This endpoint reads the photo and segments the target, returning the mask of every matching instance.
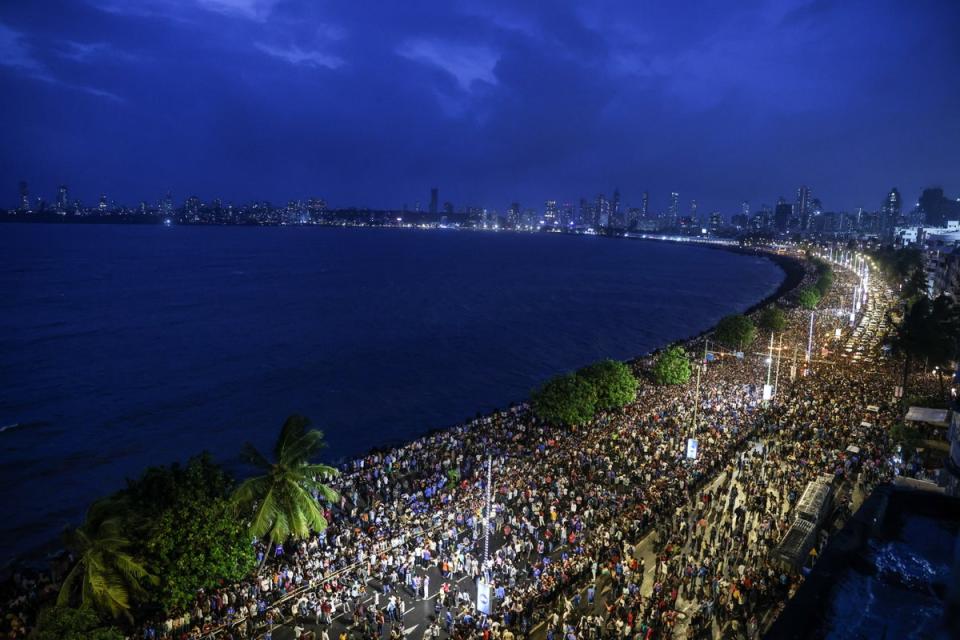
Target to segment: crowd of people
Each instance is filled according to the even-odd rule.
[[[728,633],[754,639],[802,580],[802,569],[779,563],[771,552],[790,525],[794,504],[809,480],[829,473],[844,502],[891,476],[886,431],[893,413],[891,373],[879,362],[868,371],[827,364],[810,363],[811,375],[803,375],[804,362],[789,374],[786,355],[772,403],[761,397],[768,370],[764,353],[729,354],[715,344],[698,384],[664,387],[643,383],[634,403],[575,429],[544,424],[523,405],[489,415],[388,451],[371,453],[347,464],[332,486],[341,494],[338,504],[326,504],[328,528],[306,540],[275,547],[258,543],[262,570],[246,581],[199,594],[192,608],[146,624],[137,635],[148,640],[209,637],[236,638],[271,637],[282,622],[299,638],[350,640],[404,637],[405,601],[432,603],[422,637],[428,640],[444,635],[459,640],[510,640],[542,633],[548,640],[709,638]],[[807,314],[791,311],[783,343],[807,343]],[[847,299],[851,275],[841,275],[821,306],[840,305]],[[490,613],[477,610],[476,587],[483,580],[490,588]],[[488,459],[492,467],[490,527],[484,532]],[[817,345],[828,345],[835,325],[826,322],[816,332]],[[880,407],[867,427],[862,417],[868,404]],[[645,377],[652,361],[634,362],[638,376]],[[689,438],[698,440],[696,458],[686,456]]]

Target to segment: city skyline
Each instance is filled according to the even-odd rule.
[[[665,207],[650,206],[650,191],[645,189],[632,199],[621,199],[620,189],[615,187],[609,199],[604,191],[562,199],[548,196],[531,204],[515,200],[502,207],[481,202],[454,202],[440,196],[440,187],[430,187],[428,197],[398,204],[376,207],[360,204],[339,205],[331,204],[320,193],[303,198],[286,199],[254,198],[238,201],[216,195],[202,197],[196,194],[174,196],[170,191],[160,196],[121,201],[104,192],[89,200],[76,197],[69,184],[57,184],[53,198],[43,189],[34,189],[27,181],[21,180],[11,207],[0,206],[0,211],[19,212],[44,210],[63,212],[78,205],[87,210],[137,209],[143,205],[150,209],[174,208],[176,202],[185,205],[194,200],[205,205],[246,207],[259,203],[267,203],[280,207],[290,203],[301,204],[306,207],[322,203],[321,208],[336,210],[402,211],[436,214],[486,211],[508,215],[511,209],[534,210],[545,214],[547,220],[555,219],[561,210],[582,208],[587,204],[596,207],[608,205],[615,214],[632,215],[640,218],[657,217],[704,219],[719,213],[726,219],[754,214],[765,211],[773,215],[777,205],[790,205],[790,215],[796,215],[806,228],[811,218],[824,213],[883,213],[893,218],[921,207],[922,194],[932,190],[944,190],[941,186],[932,184],[924,187],[915,200],[902,201],[899,187],[893,186],[875,203],[857,206],[852,211],[823,205],[821,199],[814,195],[810,186],[803,184],[796,189],[796,199],[792,201],[784,195],[759,201],[743,200],[729,210],[714,209],[701,210],[696,198],[690,199],[686,207],[681,205],[679,192],[671,192]]]
[[[556,5],[548,11],[495,4],[418,5],[374,10],[266,0],[153,0],[130,6],[106,0],[64,2],[55,12],[29,5],[0,8],[0,86],[17,99],[7,104],[7,125],[0,134],[0,185],[24,180],[51,199],[62,182],[87,203],[106,191],[111,199],[131,204],[171,193],[241,202],[325,197],[333,207],[428,207],[428,188],[439,185],[440,200],[505,208],[510,202],[573,201],[619,187],[628,206],[639,207],[646,190],[651,210],[668,210],[671,192],[679,192],[681,213],[696,199],[699,212],[734,214],[744,199],[756,207],[782,196],[792,203],[798,184],[808,184],[831,211],[874,209],[892,185],[909,198],[932,185],[959,192],[960,91],[943,71],[960,67],[960,52],[951,45],[960,10],[956,3],[759,3],[744,7],[676,8]]]

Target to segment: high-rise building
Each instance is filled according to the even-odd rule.
[[[173,213],[173,201],[171,193],[168,191],[165,196],[163,200],[161,208],[164,215],[169,216]]]
[[[107,196],[105,194],[101,194],[99,199],[98,208],[101,213],[105,212],[107,210],[108,206]]]
[[[65,185],[59,185],[56,201],[56,210],[61,213],[65,213],[68,206],[68,187]]]
[[[901,213],[901,198],[897,188],[893,187],[888,194],[883,204],[881,216],[883,228],[882,233],[887,236],[892,233],[894,228],[898,223]]]
[[[562,227],[566,228],[573,224],[575,216],[573,203],[568,202],[564,204],[562,209],[560,223]]]
[[[438,188],[434,186],[431,190],[431,195],[429,209],[429,213],[434,215],[438,213]]]
[[[945,196],[942,187],[924,189],[918,202],[918,211],[922,214],[925,225],[933,227],[944,227],[948,221],[960,220],[960,199],[955,200]]]
[[[25,181],[19,181],[19,202],[18,209],[22,212],[26,212],[30,210],[29,193],[28,183]]]
[[[618,188],[615,188],[610,209],[610,226],[620,228],[625,226],[624,220],[621,216],[621,212],[620,193]]]
[[[793,216],[793,206],[782,197],[777,202],[774,212],[774,227],[777,232],[786,232]]]
[[[721,214],[719,211],[715,211],[710,214],[709,219],[709,225],[712,230],[717,230],[723,226],[723,219]]]
[[[744,200],[741,204],[741,215],[745,216],[745,217],[749,218],[750,212],[750,205],[748,201]]]
[[[595,218],[593,226],[597,228],[606,227],[610,225],[610,201],[606,199],[604,194],[599,194],[596,199],[595,206]]]
[[[521,211],[519,203],[515,202],[510,205],[507,211],[507,225],[516,228],[520,226]]]
[[[806,230],[809,226],[811,207],[811,196],[809,188],[803,184],[797,191],[796,201],[794,209],[793,215],[798,218],[798,222],[800,230]]]
[[[549,200],[545,202],[544,221],[546,225],[551,226],[558,224],[559,220],[559,210],[556,200]]]
[[[668,216],[670,220],[670,224],[676,224],[679,217],[679,195],[676,191],[671,193],[670,205],[668,213]]]
[[[697,209],[698,207],[697,200],[694,199],[690,201],[690,217],[692,221],[696,222],[697,218]]]
[[[647,191],[644,191],[642,196],[641,209],[641,215],[645,220],[648,216],[649,212],[648,204],[649,206],[649,195]]]
[[[579,214],[577,222],[577,225],[582,226],[592,226],[594,222],[593,208],[588,200],[581,197],[579,207]]]

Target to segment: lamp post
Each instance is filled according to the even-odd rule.
[[[773,350],[774,334],[772,331],[771,334],[769,348],[769,354],[767,360],[767,373],[766,384],[764,385],[763,396],[764,403],[768,401],[772,398],[772,391],[771,380],[773,357]]]
[[[705,368],[708,349],[709,340],[705,338],[704,351],[702,362],[698,363],[697,370],[693,415],[691,424],[689,437],[695,437],[696,433],[696,425],[699,402],[699,393],[701,374],[701,369]]]
[[[492,455],[488,455],[487,468],[487,476],[485,502],[485,508],[484,547],[484,557],[483,564],[485,573],[487,571],[489,556],[489,537],[491,506],[492,464]]]
[[[782,360],[782,345],[783,335],[781,331],[778,343],[778,350],[777,355],[776,368],[774,378],[773,394],[776,398],[777,393],[781,358]]]

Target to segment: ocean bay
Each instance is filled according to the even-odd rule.
[[[107,225],[6,225],[0,241],[6,261],[0,283],[4,299],[0,405],[0,478],[7,488],[0,534],[5,549],[20,553],[52,538],[65,524],[78,521],[88,502],[117,488],[148,465],[182,460],[206,448],[231,467],[244,440],[265,449],[288,413],[302,412],[327,434],[329,461],[357,454],[374,446],[399,442],[526,397],[530,389],[551,375],[605,357],[628,358],[711,327],[722,315],[745,309],[776,290],[784,273],[767,259],[695,246],[561,235],[364,229],[171,227]]]

